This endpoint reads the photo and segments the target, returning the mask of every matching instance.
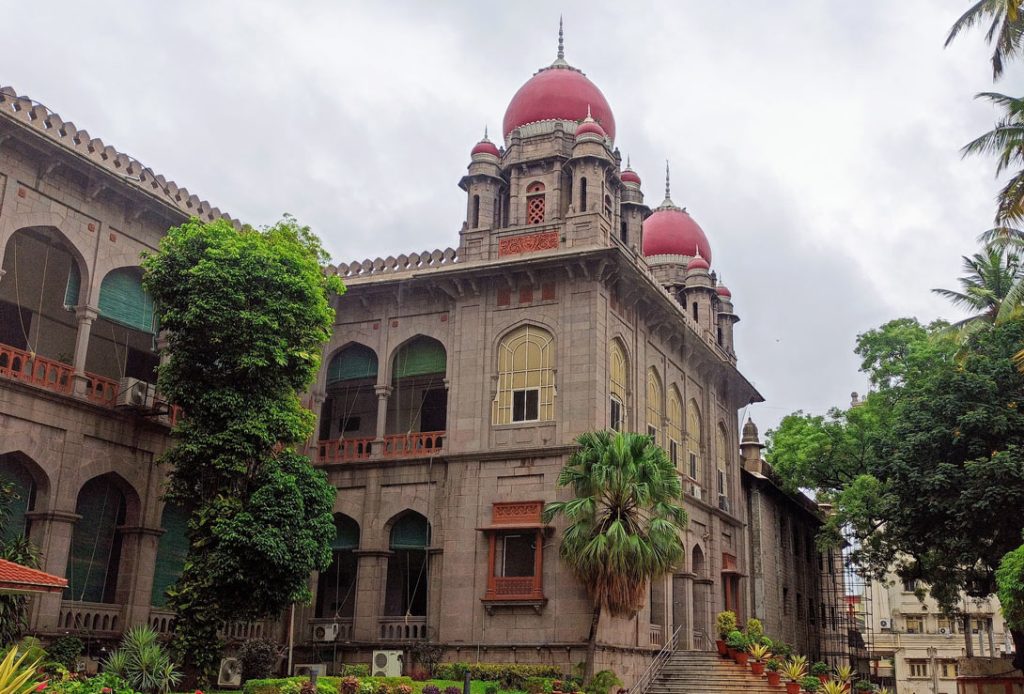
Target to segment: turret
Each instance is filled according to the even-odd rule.
[[[742,464],[744,469],[758,474],[762,474],[762,466],[761,451],[764,447],[759,440],[759,433],[755,424],[749,418],[743,428],[740,446]]]
[[[730,356],[735,356],[734,341],[734,332],[733,325],[741,320],[734,312],[731,292],[724,284],[719,284],[716,289],[718,299],[717,328],[718,332],[717,337],[718,343]]]
[[[644,203],[644,198],[641,188],[641,180],[639,176],[631,167],[627,158],[627,165],[620,175],[622,186],[620,197],[620,215],[618,237],[621,242],[630,248],[639,249],[641,241],[643,220],[650,214],[650,209]]]
[[[705,330],[717,335],[718,323],[717,315],[713,311],[716,295],[714,281],[711,276],[709,263],[701,256],[699,251],[689,262],[686,267],[685,287],[682,294],[685,299],[685,307],[689,317]]]
[[[460,180],[459,185],[467,194],[467,206],[466,219],[461,230],[460,256],[467,258],[484,258],[487,245],[483,238],[487,233],[502,226],[507,213],[504,209],[506,185],[501,169],[501,153],[497,146],[489,140],[485,129],[484,138],[472,148],[468,173]]]

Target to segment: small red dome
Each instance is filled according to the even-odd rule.
[[[702,269],[703,270],[711,269],[709,264],[702,256],[698,255],[691,259],[687,265],[687,271]]]
[[[635,183],[637,186],[641,185],[641,180],[637,173],[631,169],[627,168],[622,172],[620,177],[623,182]]]
[[[489,154],[500,158],[500,152],[495,144],[485,137],[485,138],[476,144],[471,151],[471,156],[482,153]]]
[[[685,210],[674,207],[663,206],[657,210],[643,222],[643,232],[642,251],[645,256],[652,256],[669,254],[691,256],[699,255],[710,264],[712,257],[710,246],[704,232]]]
[[[583,121],[586,117],[589,105],[594,118],[601,126],[608,137],[614,140],[615,132],[615,121],[609,105],[603,94],[582,72],[563,64],[542,69],[527,81],[514,95],[505,112],[503,123],[503,133],[506,138],[514,130],[520,126],[535,122],[553,120]]]
[[[716,289],[717,294],[722,297],[731,298],[732,296],[731,291],[724,285],[719,285]]]
[[[586,134],[594,134],[602,138],[607,136],[605,132],[597,122],[591,119],[585,121],[579,125],[576,131],[576,137],[578,138]]]

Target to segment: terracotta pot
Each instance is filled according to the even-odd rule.
[[[764,674],[765,670],[765,662],[754,661],[750,663],[752,673],[755,675],[760,676]]]
[[[790,681],[785,684],[787,694],[800,694],[801,686],[799,682]]]
[[[779,686],[781,683],[781,674],[777,671],[767,671],[767,681],[770,686]]]
[[[830,677],[829,675],[819,675],[818,677],[821,683],[823,684],[829,681]]]
[[[728,656],[728,648],[726,642],[720,639],[716,641],[716,646],[719,654],[724,657]]]
[[[748,664],[749,654],[744,651],[738,651],[735,657],[736,663],[744,667]]]
[[[734,660],[736,659],[736,655],[737,653],[736,649],[735,649],[731,647],[727,647],[727,652],[728,656]]]

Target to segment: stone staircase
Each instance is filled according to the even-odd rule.
[[[645,694],[785,694],[784,684],[772,688],[763,676],[755,676],[748,666],[740,667],[732,659],[722,658],[715,652],[691,651],[676,651],[669,656],[658,676],[645,690]]]

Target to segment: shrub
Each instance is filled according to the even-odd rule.
[[[387,684],[383,682],[379,682],[376,687],[375,694],[391,694],[391,688]]]
[[[300,694],[318,694],[318,686],[308,679],[307,681],[303,681],[300,687]]]
[[[801,680],[800,681],[802,689],[808,692],[815,692],[819,689],[821,682],[818,677],[808,675]]]
[[[594,675],[591,680],[584,685],[583,691],[587,694],[608,694],[610,687],[618,687],[622,685],[621,681],[612,670],[601,670]]]
[[[268,639],[254,639],[243,643],[239,651],[239,658],[241,662],[243,680],[268,678],[277,662],[279,651],[276,642]]]
[[[871,692],[873,688],[872,684],[866,680],[858,680],[854,686],[854,690],[858,692]]]
[[[528,694],[545,694],[552,691],[551,685],[551,681],[547,679],[538,677],[529,677],[525,680],[523,689]]]
[[[340,691],[341,694],[357,694],[359,685],[359,680],[354,676],[349,675],[343,678],[341,682]]]
[[[27,694],[35,689],[37,685],[36,667],[38,663],[38,659],[30,659],[28,652],[19,654],[18,648],[11,648],[0,664],[0,690],[6,694]]]
[[[58,663],[68,670],[73,672],[76,667],[78,659],[82,652],[84,647],[83,642],[76,637],[70,636],[63,636],[56,639],[47,649],[48,654],[51,661]]]
[[[725,641],[729,633],[737,629],[737,621],[735,613],[731,611],[722,611],[716,617],[716,628],[721,639]]]
[[[453,686],[449,686],[444,689],[444,694],[462,694],[462,689],[458,687]]]
[[[422,694],[441,694],[440,689],[435,685],[431,684],[423,687]]]
[[[485,689],[485,694],[498,694],[499,690],[497,686],[493,684],[488,684]]]
[[[342,677],[351,676],[361,678],[370,676],[370,665],[365,663],[355,663],[353,664],[342,664],[340,673]]]
[[[818,661],[814,663],[810,668],[810,674],[816,676],[824,676],[830,674],[830,669],[828,665],[823,662]]]
[[[105,663],[105,670],[127,681],[133,689],[149,694],[165,694],[181,680],[181,675],[159,641],[157,633],[150,627],[142,625],[131,628],[123,637],[120,646],[109,657]]]
[[[367,679],[359,682],[358,689],[358,694],[373,694],[375,688],[373,683]]]
[[[728,647],[738,650],[745,650],[747,641],[743,634],[737,630],[733,630],[727,635],[726,640]]]
[[[746,629],[746,634],[749,639],[758,643],[764,636],[764,632],[762,622],[756,618],[752,618],[747,620]]]
[[[523,690],[527,679],[532,677],[551,678],[560,678],[562,673],[558,667],[548,665],[524,664],[477,663],[473,664],[457,663],[443,663],[436,666],[434,674],[435,678],[445,680],[462,681],[467,671],[470,675],[471,679],[492,682],[497,682],[501,689]]]
[[[301,693],[302,683],[307,679],[302,677],[272,679],[248,680],[244,685],[243,694],[297,694]],[[341,681],[333,677],[320,677],[317,682],[316,694],[338,694],[338,689],[336,685],[340,685]],[[361,688],[359,694],[371,694],[375,691],[377,682],[383,679],[393,680],[397,683],[412,683],[408,678],[368,678],[360,683],[360,689],[366,681],[374,688],[368,692],[364,692]]]
[[[122,679],[110,673],[102,673],[91,678],[79,679],[68,679],[56,683],[52,681],[46,690],[47,694],[100,694],[107,692],[111,694],[135,694],[130,685]]]

